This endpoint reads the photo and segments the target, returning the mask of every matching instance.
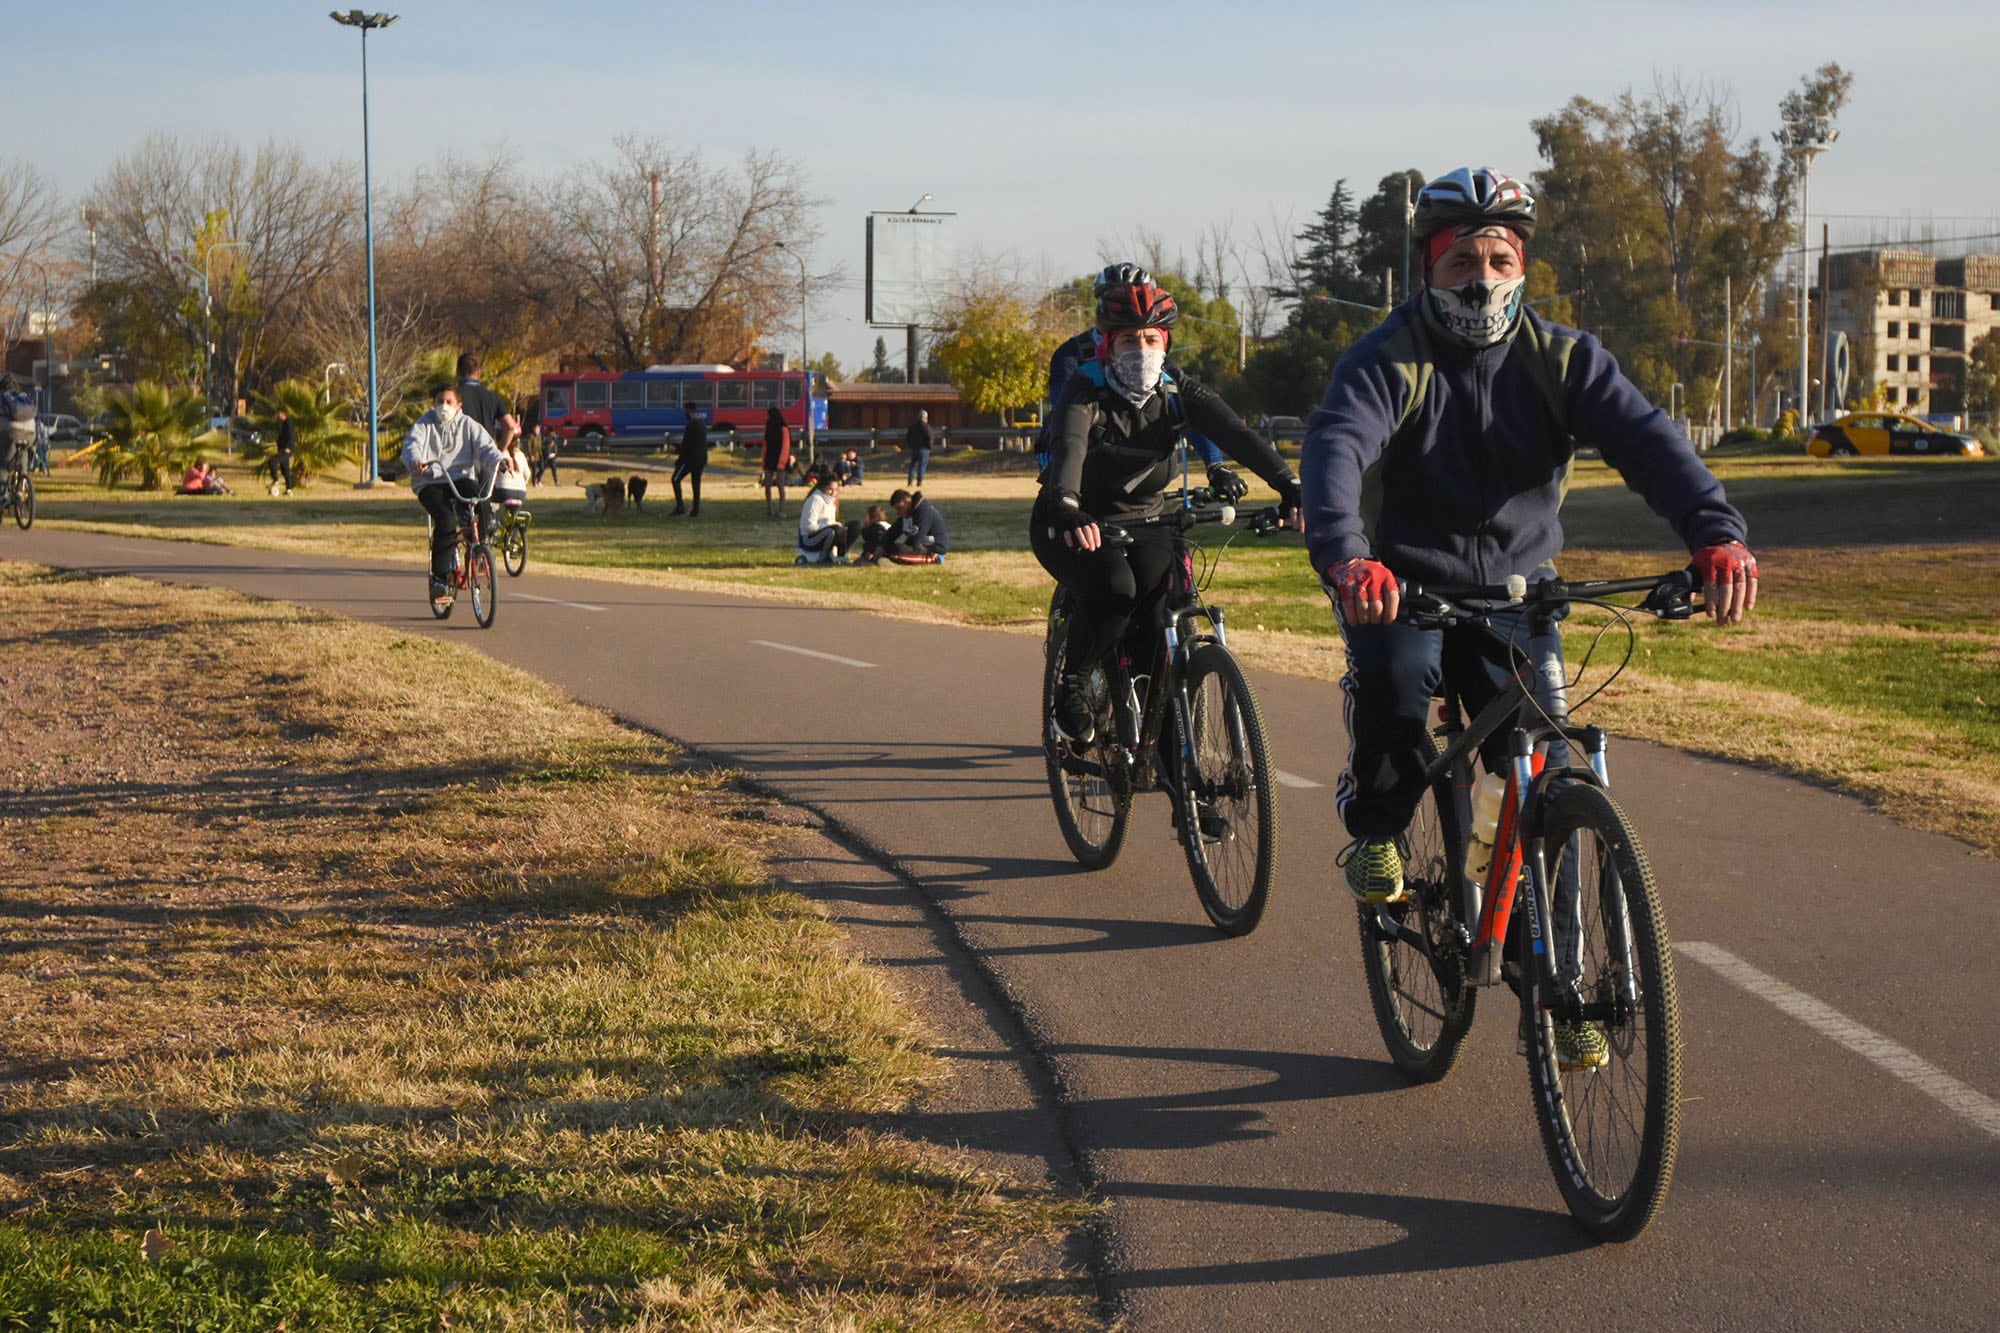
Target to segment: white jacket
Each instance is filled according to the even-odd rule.
[[[801,507],[798,531],[802,542],[837,522],[837,501],[827,490],[815,487],[807,496]]]
[[[435,406],[415,421],[404,441],[401,456],[413,490],[444,482],[449,477],[462,478],[476,476],[482,479],[497,476],[502,456],[488,432],[462,410],[448,426],[440,420]],[[422,465],[434,465],[425,472]]]

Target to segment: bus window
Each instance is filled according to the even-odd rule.
[[[689,379],[680,382],[680,403],[685,408],[697,408],[707,411],[713,411],[714,401],[712,386],[709,381]]]
[[[570,388],[566,386],[549,386],[544,393],[543,419],[547,420],[559,418],[567,415],[570,409]]]
[[[779,404],[780,380],[753,380],[751,384],[751,407],[761,410],[776,406]]]
[[[645,381],[645,407],[650,410],[676,408],[679,404],[678,385],[674,380],[654,379]]]
[[[641,407],[643,385],[641,381],[633,380],[618,380],[611,382],[611,405],[614,411],[621,410],[636,410]]]
[[[783,381],[782,407],[787,408],[795,407],[799,403],[801,384],[796,380]]]
[[[750,382],[739,380],[716,382],[719,410],[743,409],[748,407],[750,395]]]
[[[607,403],[607,385],[605,381],[597,380],[579,380],[576,386],[576,406],[579,411],[603,411]]]

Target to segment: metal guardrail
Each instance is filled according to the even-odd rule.
[[[1039,431],[1018,427],[934,427],[937,450],[962,449],[1033,452]],[[843,428],[819,430],[813,434],[818,450],[857,448],[871,454],[881,450],[899,453],[904,446],[907,427]],[[565,456],[601,453],[672,453],[678,445],[678,433],[663,436],[633,435],[564,439],[561,450]],[[723,450],[762,449],[762,434],[738,432],[725,427],[711,429],[710,447]],[[1282,449],[1297,445],[1304,432],[1295,430],[1258,431]],[[803,451],[803,441],[798,431],[793,433],[794,451]]]

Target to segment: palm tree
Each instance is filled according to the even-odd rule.
[[[276,413],[281,409],[286,411],[295,429],[296,441],[293,458],[293,474],[301,483],[312,476],[325,473],[339,463],[359,461],[363,440],[363,431],[343,420],[343,413],[330,402],[322,402],[318,389],[305,380],[287,379],[255,398],[256,409],[249,418],[258,438],[243,447],[243,457],[254,465],[261,464],[275,453],[279,425]]]
[[[157,490],[197,459],[212,456],[208,445],[222,439],[220,433],[206,430],[207,410],[200,396],[191,390],[166,387],[154,381],[140,381],[128,394],[114,393],[107,397],[105,439],[93,452],[100,483],[108,488],[135,476],[140,489]]]

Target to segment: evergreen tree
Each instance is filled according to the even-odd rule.
[[[857,379],[864,382],[877,383],[902,383],[906,378],[905,369],[890,363],[885,338],[880,336],[875,341],[872,362],[858,374]]]

